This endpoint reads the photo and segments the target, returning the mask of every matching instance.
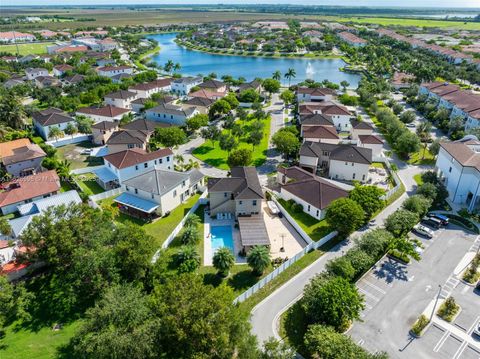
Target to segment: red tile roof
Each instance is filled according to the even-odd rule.
[[[91,107],[81,108],[77,110],[77,113],[84,114],[88,114],[93,115],[113,118],[120,115],[130,112],[131,110],[110,105],[105,105],[107,106],[99,107]]]
[[[111,154],[104,156],[104,159],[110,163],[116,168],[121,169],[133,166],[137,164],[145,162],[164,157],[173,155],[172,149],[166,148],[151,152],[147,152],[144,150],[135,148]]]

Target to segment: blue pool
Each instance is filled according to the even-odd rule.
[[[212,256],[216,251],[216,250],[222,247],[228,247],[234,255],[234,246],[232,228],[231,226],[211,226],[211,236],[210,238],[212,250]]]

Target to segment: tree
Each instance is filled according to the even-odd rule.
[[[293,68],[289,68],[285,74],[284,75],[285,78],[288,79],[289,83],[289,87],[290,87],[291,81],[291,79],[296,77],[296,72]]]
[[[370,231],[365,234],[359,239],[354,239],[359,248],[370,255],[376,259],[383,255],[387,248],[389,242],[393,239],[393,235],[385,229],[379,228]]]
[[[279,81],[281,80],[281,72],[278,70],[276,70],[272,75],[272,79]]]
[[[261,142],[263,138],[263,131],[258,129],[256,129],[249,133],[249,137],[247,138],[247,142],[251,144],[252,144],[252,148],[253,152],[255,150],[255,146],[258,146]]]
[[[435,201],[437,197],[437,189],[435,185],[435,184],[429,182],[425,183],[424,183],[417,188],[417,194],[429,199],[432,201]]]
[[[21,282],[14,285],[10,283],[5,275],[0,275],[0,335],[4,336],[4,327],[17,320],[27,320],[31,319],[28,308],[34,298],[34,295],[26,290],[24,285]]]
[[[430,153],[436,158],[438,155],[440,147],[440,140],[436,139],[430,144],[429,149]]]
[[[223,277],[227,277],[231,268],[235,263],[235,259],[229,248],[223,247],[218,249],[215,253],[213,257],[213,265],[217,270],[219,276]]]
[[[229,102],[223,99],[220,99],[213,103],[209,110],[209,115],[210,119],[214,119],[217,115],[227,114],[231,111],[231,107]]]
[[[291,359],[295,358],[295,350],[283,341],[281,342],[273,338],[269,338],[268,340],[264,342],[262,352],[259,359]]]
[[[339,257],[331,260],[326,263],[326,268],[327,272],[333,276],[338,276],[347,279],[349,282],[353,279],[356,273],[355,269],[349,259],[348,260],[345,256]]]
[[[360,185],[356,184],[354,188],[349,194],[349,198],[355,201],[361,206],[365,213],[365,221],[367,221],[371,218],[373,214],[383,207],[383,202],[379,197],[384,193],[381,189],[376,186],[370,185]]]
[[[215,125],[211,125],[201,130],[201,137],[206,140],[210,140],[212,143],[213,148],[215,148],[215,142],[219,139],[221,132]]]
[[[121,286],[114,286],[107,289],[95,306],[87,310],[85,318],[80,329],[71,340],[73,351],[73,357],[94,359],[98,358],[103,359],[115,357],[121,359],[134,358],[138,359],[155,357],[156,328],[159,324],[153,314],[149,304],[149,298],[143,294],[140,288],[132,285],[125,285]]]
[[[181,235],[181,240],[183,244],[188,245],[193,245],[199,242],[200,236],[198,229],[196,226],[191,226],[189,227],[184,227],[184,229]]]
[[[416,131],[418,138],[419,136],[420,141],[423,145],[423,150],[422,159],[426,158],[425,157],[426,147],[427,149],[428,144],[431,140],[431,132],[432,126],[430,122],[422,121],[417,127]]]
[[[1,121],[5,123],[7,127],[15,129],[19,129],[23,128],[25,115],[24,109],[22,104],[19,98],[11,93],[7,93],[7,95],[3,96],[0,102],[0,117]]]
[[[280,99],[284,101],[285,105],[287,105],[287,106],[293,103],[295,99],[295,95],[292,91],[288,90],[286,90],[282,92],[280,96]]]
[[[12,234],[12,228],[8,220],[4,217],[0,217],[0,233],[8,237]]]
[[[272,137],[272,143],[280,153],[281,153],[286,157],[295,157],[300,147],[300,141],[296,135],[291,132],[287,130],[281,129],[275,133]]]
[[[199,216],[195,214],[191,214],[186,218],[184,223],[184,227],[197,227],[202,222]]]
[[[238,98],[239,102],[246,103],[257,103],[260,99],[260,97],[256,90],[251,88],[249,89],[244,90],[239,94]]]
[[[388,355],[385,353],[370,354],[364,349],[353,341],[349,336],[336,332],[333,328],[321,325],[311,325],[308,329],[305,335],[304,343],[307,353],[311,358],[334,359],[342,359],[346,358],[359,359],[388,359]]]
[[[420,141],[417,135],[409,131],[404,131],[396,141],[396,147],[399,152],[405,155],[416,152],[419,150],[420,146]]]
[[[388,246],[389,251],[394,251],[400,254],[400,257],[411,257],[419,261],[421,257],[414,247],[416,247],[415,242],[405,237],[394,237],[390,242]]]
[[[347,329],[352,321],[360,318],[360,312],[364,309],[363,298],[358,292],[354,284],[352,284],[347,280],[341,277],[326,278],[321,276],[318,276],[313,278],[304,290],[304,295],[301,304],[306,316],[307,321],[312,324],[323,324],[331,326],[341,332]]]
[[[53,137],[56,140],[64,136],[64,132],[60,130],[61,129],[57,126],[51,126],[49,129],[48,135],[49,137]]]
[[[397,103],[394,103],[392,107],[392,110],[395,115],[399,115],[404,109],[404,108],[401,104]]]
[[[414,213],[417,213],[419,217],[423,217],[428,211],[432,203],[432,199],[427,198],[421,195],[413,195],[408,198],[403,202],[403,206],[402,207],[407,210]]]
[[[231,152],[230,153],[227,160],[227,163],[231,169],[233,167],[244,166],[248,166],[251,164],[252,160],[252,151],[246,148],[240,148]]]
[[[406,110],[408,111],[404,111],[399,117],[400,121],[407,124],[407,123],[411,123],[416,120],[416,115],[414,111],[412,110]]]
[[[194,271],[199,268],[201,260],[200,256],[194,246],[183,246],[176,255],[176,261],[178,268],[178,273],[190,273]]]
[[[385,228],[394,235],[400,237],[406,235],[414,226],[419,220],[418,214],[409,211],[404,209],[400,209],[388,216],[385,222]]]
[[[350,84],[346,80],[342,80],[340,83],[340,84],[342,87],[344,92],[346,92],[346,90]]]
[[[166,147],[175,147],[180,145],[186,142],[186,134],[181,128],[177,127],[163,127],[155,129],[154,139],[159,143]]]
[[[207,126],[208,124],[209,119],[207,115],[205,114],[198,114],[186,120],[186,124],[187,128],[190,132],[194,132],[202,127]]]
[[[231,92],[227,94],[223,99],[229,103],[231,108],[231,109],[235,109],[239,106],[239,102],[236,96],[233,92]]]
[[[71,123],[68,123],[65,129],[64,130],[65,134],[74,136],[78,131],[77,127]]]
[[[174,65],[173,61],[169,59],[165,64],[163,67],[163,68],[167,73],[171,73],[174,67]]]
[[[219,144],[221,149],[225,151],[229,154],[232,150],[238,146],[238,143],[235,138],[231,135],[227,134],[221,134],[219,140]]]
[[[67,160],[63,160],[58,163],[56,170],[57,173],[61,178],[66,179],[70,178],[70,174],[71,164],[72,163]]]
[[[331,202],[331,203],[327,209],[325,218],[330,225],[339,232],[339,236],[347,236],[362,225],[364,223],[365,213],[361,206],[356,202],[348,198],[340,198]]]
[[[255,246],[251,248],[247,256],[247,261],[248,265],[252,268],[254,275],[258,276],[262,275],[264,271],[270,264],[270,254],[269,249],[265,246]]]
[[[236,114],[238,118],[242,121],[244,121],[246,120],[248,116],[248,112],[242,107],[238,107],[236,110]]]
[[[88,134],[92,133],[92,131],[91,127],[94,123],[93,120],[87,117],[83,116],[76,116],[75,120],[77,129],[78,129],[78,132],[86,134]]]
[[[271,97],[271,94],[276,93],[279,91],[280,87],[280,82],[277,80],[267,78],[267,79],[264,80],[262,85],[263,87],[269,94]]]
[[[173,65],[173,70],[174,72],[178,72],[181,68],[181,64],[179,63],[175,63],[174,67]]]
[[[189,274],[183,274],[167,280],[164,284],[157,286],[154,293],[152,306],[158,319],[158,325],[155,332],[158,339],[157,344],[159,350],[162,354],[155,357],[174,358],[209,358],[213,356],[219,358],[254,358],[258,356],[255,337],[249,333],[249,324],[247,318],[233,302],[234,297],[232,289],[224,285],[216,287],[204,285],[201,276]]]

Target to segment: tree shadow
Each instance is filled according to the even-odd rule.
[[[198,147],[191,152],[195,155],[202,155],[207,154],[212,151],[214,150],[214,148],[210,146],[206,145],[201,145],[203,146]]]
[[[396,280],[408,281],[407,271],[407,265],[401,263],[391,258],[389,258],[381,263],[381,265],[374,270],[373,273],[376,277],[380,279],[384,279],[387,283],[391,283]]]
[[[288,309],[282,321],[284,330],[289,343],[300,352],[304,352],[304,337],[307,330],[308,325],[306,315],[301,305],[301,300],[296,302],[293,306]]]
[[[259,278],[253,274],[252,270],[248,269],[246,269],[235,274],[228,279],[228,285],[234,288],[234,290],[245,290],[257,283]]]

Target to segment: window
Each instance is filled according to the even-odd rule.
[[[152,192],[151,197],[153,200],[154,198],[154,194]]]
[[[449,168],[449,173],[451,173],[452,169],[452,167]]]
[[[240,199],[239,204],[242,205],[243,201],[242,202]]]
[[[352,178],[355,179],[356,175],[354,172]]]
[[[138,170],[138,165],[135,165],[135,170]]]
[[[354,165],[353,161],[351,165],[354,166]]]
[[[252,203],[253,206],[256,206],[257,204],[257,200],[253,200]]]
[[[228,193],[226,192],[224,192],[224,197],[225,199],[228,195]]]
[[[157,160],[154,160],[154,164],[157,165]]]
[[[167,163],[168,162],[170,161],[170,157],[168,155],[166,158]]]
[[[125,186],[125,190],[126,188],[127,192],[130,192],[130,188],[127,187],[129,186]]]
[[[362,181],[365,181],[365,175],[362,176]]]
[[[162,165],[163,160],[161,157],[159,160],[160,165],[161,163]]]
[[[348,162],[345,162],[345,166],[348,166]]]
[[[128,144],[127,147],[128,148],[130,149],[136,147],[132,144]]]
[[[135,188],[134,191],[135,194],[138,194],[138,189]]]
[[[144,163],[144,168],[148,168],[148,163]]]
[[[177,196],[177,192],[175,189],[173,192],[173,197],[176,197]]]
[[[310,210],[311,206],[309,204],[308,206],[308,212],[310,212]]]
[[[319,210],[316,210],[316,215],[318,218],[319,214]]]

